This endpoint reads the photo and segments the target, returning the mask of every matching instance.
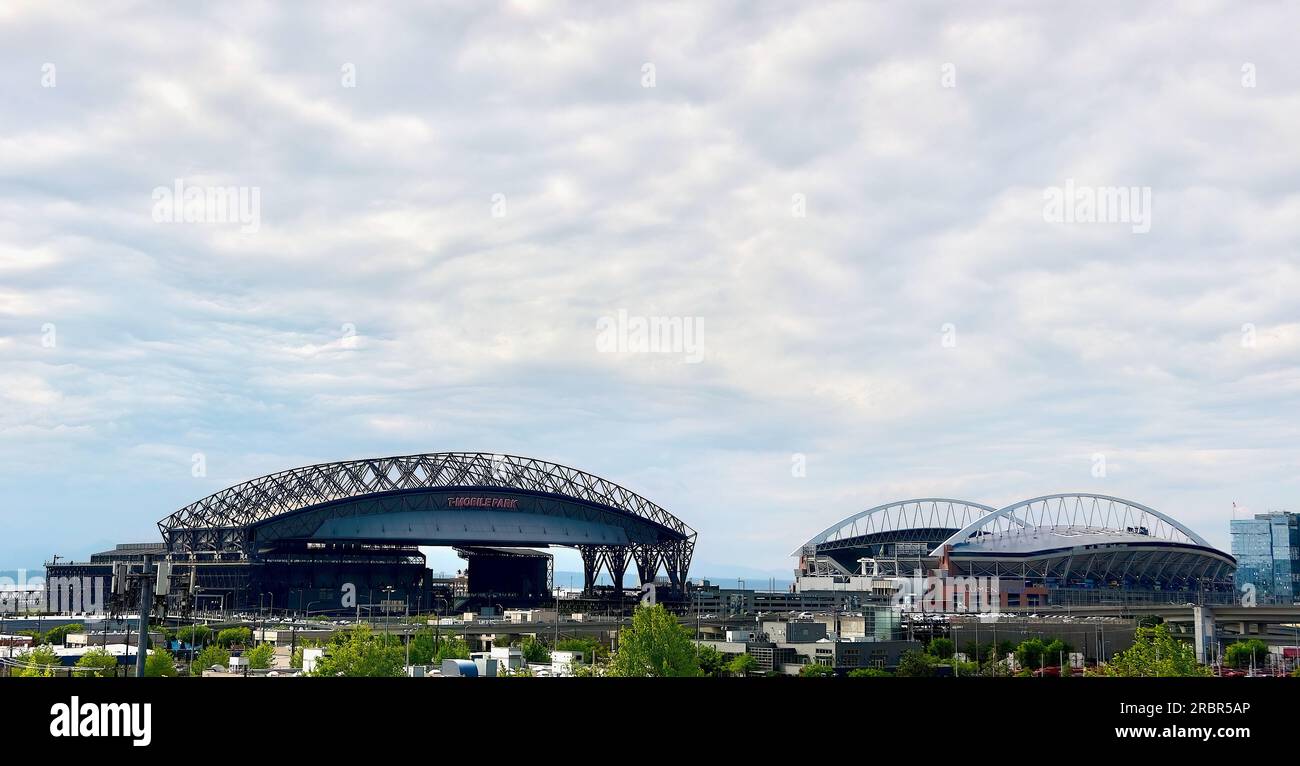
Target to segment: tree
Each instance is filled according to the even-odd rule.
[[[527,636],[517,643],[517,647],[521,650],[524,660],[530,663],[550,663],[550,653],[544,642],[533,636]]]
[[[758,664],[756,659],[751,655],[747,653],[735,656],[727,665],[727,671],[733,675],[738,676],[746,676],[757,669]]]
[[[71,633],[81,633],[85,632],[85,628],[83,624],[79,623],[70,623],[64,625],[55,627],[45,632],[42,638],[42,643],[54,645],[63,645],[67,635]]]
[[[468,643],[461,638],[449,637],[444,637],[434,656],[434,664],[441,666],[444,661],[448,659],[469,659],[470,655],[470,649]]]
[[[936,637],[931,640],[927,650],[930,655],[940,659],[947,659],[953,656],[955,652],[955,645],[952,639],[941,637]]]
[[[191,664],[190,675],[199,676],[204,671],[216,666],[225,667],[229,666],[230,654],[226,649],[218,644],[211,644],[201,651]]]
[[[1097,674],[1115,676],[1204,676],[1212,674],[1209,669],[1198,664],[1192,647],[1172,637],[1166,625],[1160,624],[1154,627],[1137,629],[1134,643],[1129,649],[1115,655],[1110,663]]]
[[[823,663],[810,663],[801,667],[799,673],[800,677],[830,677],[835,675],[834,669],[830,666]]]
[[[585,660],[590,662],[608,655],[608,649],[605,645],[593,638],[575,638],[563,639],[556,643],[555,650],[582,652]]]
[[[1253,667],[1259,667],[1265,664],[1270,653],[1268,644],[1259,639],[1251,639],[1234,642],[1226,648],[1223,660],[1232,667],[1241,669]]]
[[[1046,666],[1068,666],[1069,660],[1069,654],[1073,651],[1073,647],[1068,643],[1058,638],[1046,644],[1044,648],[1044,661]]]
[[[250,669],[268,669],[271,667],[275,652],[275,647],[269,643],[262,643],[243,653],[248,660]]]
[[[18,656],[18,661],[25,666],[17,671],[16,675],[20,677],[54,677],[55,669],[61,666],[61,661],[53,647],[46,645],[37,646]]]
[[[245,645],[251,642],[252,638],[252,632],[250,628],[245,626],[224,629],[218,632],[216,642],[226,648],[230,648],[236,645]]]
[[[1017,662],[1022,669],[1037,670],[1043,665],[1047,646],[1040,638],[1034,637],[1021,642],[1016,648],[1014,653]]]
[[[632,625],[620,635],[619,647],[610,667],[610,675],[622,677],[689,677],[702,675],[696,653],[696,649],[689,633],[660,603],[653,606],[639,606],[633,614]]]
[[[197,646],[205,644],[211,639],[212,632],[210,628],[205,625],[195,625],[182,627],[176,630],[176,638],[183,643],[193,646]]]
[[[414,632],[408,641],[410,661],[414,665],[428,665],[432,663],[439,643],[434,631],[427,629],[421,629]],[[293,667],[301,667],[300,658],[293,660],[300,663]]]
[[[145,677],[177,677],[177,671],[173,655],[169,651],[160,648],[152,651],[146,656],[145,667]]]
[[[711,677],[720,677],[726,670],[726,662],[723,654],[713,646],[701,644],[697,648],[697,660],[703,675]]]
[[[401,647],[385,642],[382,636],[374,636],[369,627],[360,625],[347,632],[346,640],[333,646],[327,653],[316,662],[313,675],[328,677],[340,676],[355,677],[399,677],[404,675],[404,651]]]
[[[850,678],[873,677],[891,677],[894,675],[888,671],[878,668],[855,668],[847,674]]]
[[[967,641],[963,646],[963,652],[967,655],[970,660],[982,663],[991,658],[996,650],[996,645],[991,642],[980,644],[974,641]]]
[[[920,651],[912,650],[902,653],[895,675],[902,677],[927,677],[935,675],[935,662],[933,657]]]
[[[116,658],[101,647],[96,647],[89,650],[78,659],[76,666],[86,671],[77,674],[91,677],[114,677],[118,663]]]

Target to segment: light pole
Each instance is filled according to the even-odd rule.
[[[435,638],[434,653],[435,657],[440,649],[440,632],[441,614],[435,612]],[[435,604],[440,601],[447,605],[448,611],[450,607],[450,601],[442,597],[434,597],[433,602]]]
[[[384,604],[385,616],[385,647],[388,647],[389,637],[389,610],[391,595],[394,590],[394,586],[386,586],[382,589],[385,594]]]

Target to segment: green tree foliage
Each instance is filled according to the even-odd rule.
[[[1212,674],[1209,669],[1197,663],[1194,650],[1191,646],[1172,637],[1166,625],[1162,624],[1149,628],[1138,628],[1134,643],[1129,649],[1115,655],[1110,663],[1100,670],[1098,674],[1116,676],[1154,676],[1161,677],[1184,676],[1203,676]]]
[[[22,677],[54,677],[57,669],[61,666],[61,662],[53,647],[46,645],[41,645],[35,647],[17,657],[18,661],[26,666],[16,671],[15,675]]]
[[[610,665],[610,675],[622,677],[668,677],[701,676],[701,671],[696,654],[696,648],[688,631],[660,603],[653,606],[639,606],[634,613],[631,626],[620,634],[618,650]]]
[[[947,659],[953,656],[955,652],[955,645],[952,639],[941,637],[936,637],[931,640],[927,648],[928,653],[932,656],[941,659]]]
[[[550,652],[547,648],[544,642],[533,636],[526,636],[515,645],[521,650],[524,659],[529,663],[550,663]]]
[[[927,677],[935,675],[935,661],[933,657],[921,651],[912,650],[903,653],[900,657],[896,675],[902,677]]]
[[[441,666],[444,661],[448,659],[469,659],[470,655],[470,648],[467,642],[460,638],[456,637],[444,637],[434,656],[434,664]]]
[[[593,638],[573,638],[560,640],[556,645],[556,650],[582,652],[585,660],[589,663],[594,659],[598,659],[608,656],[609,650],[605,645]]]
[[[41,637],[41,643],[55,645],[63,645],[68,634],[75,633],[83,633],[87,631],[82,623],[70,623],[65,625],[54,627],[44,633]]]
[[[146,657],[145,672],[146,677],[176,677],[177,673],[174,657],[169,651],[160,648],[150,652]]]
[[[226,649],[218,644],[211,644],[201,651],[192,663],[191,675],[200,676],[204,670],[208,670],[215,666],[225,667],[229,665],[230,655]]]
[[[427,665],[431,664],[437,651],[439,642],[438,637],[433,630],[416,630],[409,639],[410,657],[412,665]],[[299,664],[294,667],[301,667],[300,658]]]
[[[735,656],[727,665],[727,671],[734,676],[746,676],[755,671],[758,665],[757,660],[751,655],[746,653]]]
[[[218,632],[216,642],[227,649],[237,645],[246,645],[250,643],[252,639],[252,630],[246,626],[241,626],[224,629]]]
[[[111,677],[115,675],[118,663],[116,658],[108,653],[104,648],[96,647],[89,650],[78,659],[76,667],[84,670],[84,672],[78,672],[77,675],[91,677]]]
[[[1060,666],[1064,665],[1068,666],[1069,660],[1069,654],[1073,651],[1073,647],[1068,643],[1058,638],[1050,641],[1044,647],[1044,661],[1046,666]]]
[[[830,666],[822,663],[811,663],[801,667],[799,673],[800,677],[831,677],[835,675],[834,669]]]
[[[385,641],[383,637],[374,635],[367,626],[362,625],[345,632],[348,639],[334,645],[316,664],[312,675],[330,677],[340,676],[355,677],[399,677],[404,675],[404,649]]]
[[[1157,615],[1146,615],[1139,618],[1137,622],[1138,627],[1151,628],[1161,624],[1164,622],[1164,618]]]
[[[1028,669],[1037,670],[1044,664],[1047,645],[1040,638],[1034,637],[1021,642],[1016,648],[1014,653],[1017,662],[1022,669]]]
[[[1224,656],[1224,660],[1229,666],[1240,669],[1263,666],[1267,662],[1267,658],[1270,652],[1267,643],[1259,639],[1251,639],[1234,642],[1226,648]]]
[[[851,678],[874,677],[891,677],[894,675],[888,671],[878,668],[855,668],[846,675]]]
[[[275,652],[275,647],[269,643],[261,643],[245,652],[243,656],[248,659],[250,669],[268,669],[271,667]]]
[[[211,640],[212,632],[210,628],[205,625],[197,625],[193,626],[185,626],[176,630],[176,639],[192,646],[200,646],[206,644]]]
[[[721,677],[726,671],[726,662],[723,654],[713,646],[702,644],[697,646],[697,661],[704,676]]]
[[[967,641],[963,646],[962,650],[970,660],[982,663],[992,657],[996,648],[991,642],[980,644],[974,641]]]

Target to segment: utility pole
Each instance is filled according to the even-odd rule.
[[[140,597],[139,620],[136,665],[136,677],[141,678],[145,676],[145,668],[146,646],[148,642],[150,608],[152,599],[152,556],[145,554],[143,562],[143,571],[140,584]]]

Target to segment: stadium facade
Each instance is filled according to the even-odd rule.
[[[921,576],[944,578],[984,578],[997,582],[998,607],[1025,607],[1128,603],[1231,603],[1235,598],[1234,575],[1236,560],[1175,519],[1147,506],[1121,498],[1088,493],[1065,493],[1033,498],[998,509],[978,503],[946,498],[925,498],[887,503],[847,517],[805,542],[792,555],[798,556],[797,588],[811,590],[838,589],[855,582],[863,588],[880,589],[880,583]]]
[[[662,594],[667,597],[684,592],[696,538],[694,530],[656,504],[613,482],[572,468],[530,458],[488,453],[452,452],[356,460],[306,466],[261,477],[222,490],[173,512],[158,523],[162,543],[120,547],[89,562],[49,562],[46,578],[89,575],[112,579],[114,562],[136,567],[145,549],[155,561],[167,561],[179,599],[217,598],[223,607],[237,610],[264,606],[315,611],[341,608],[341,594],[351,591],[355,603],[409,603],[412,609],[431,609],[440,597],[446,610],[477,603],[530,604],[551,597],[552,557],[531,549],[561,546],[578,549],[584,565],[584,589],[593,597],[621,596],[625,572],[634,567],[641,583],[653,581],[664,571]],[[457,594],[433,577],[419,546],[450,546],[468,561],[469,592]],[[596,584],[603,571],[618,585],[602,589]]]

